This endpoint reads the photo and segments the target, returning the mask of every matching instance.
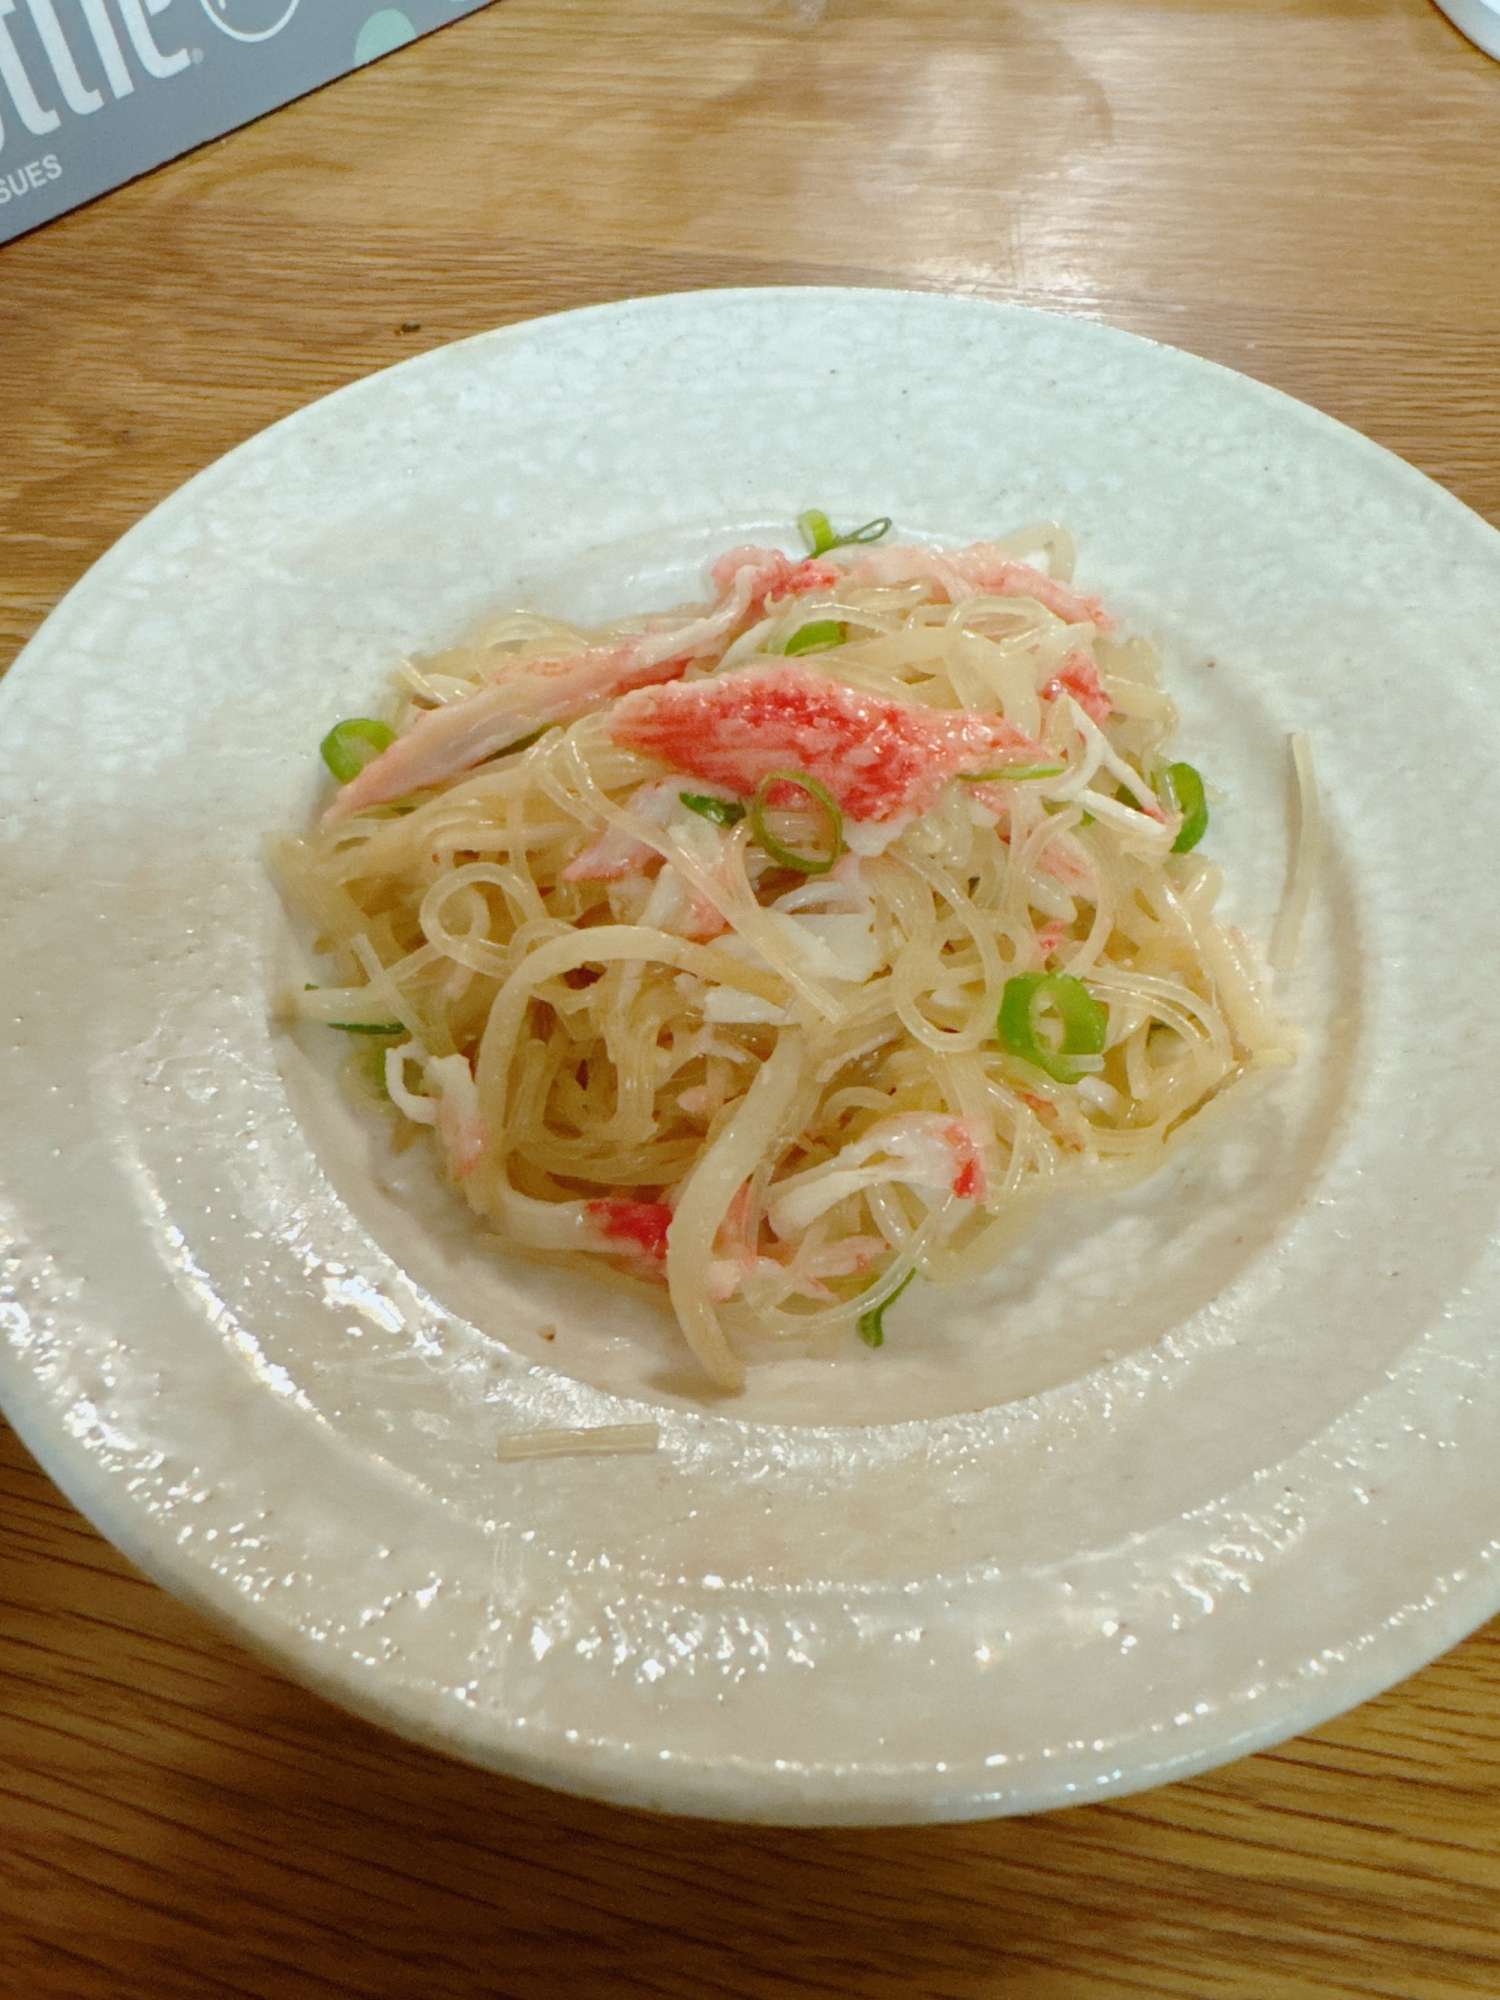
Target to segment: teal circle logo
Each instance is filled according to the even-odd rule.
[[[355,61],[357,65],[365,64],[385,55],[416,38],[416,30],[407,16],[396,8],[386,8],[371,15],[360,29],[355,46]]]

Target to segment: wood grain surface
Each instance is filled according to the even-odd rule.
[[[1274,383],[1372,435],[1500,523],[1500,71],[1420,0],[873,0],[506,0],[0,252],[0,665],[119,532],[220,452],[319,393],[439,342],[535,313],[648,291],[786,282],[891,283],[970,291],[1090,316],[1184,346]],[[581,1803],[465,1768],[382,1735],[267,1670],[129,1569],[4,1434],[0,1457],[0,1992],[52,2000],[177,1996],[838,1995],[842,1996],[1377,1995],[1419,2000],[1500,1993],[1500,1633],[1493,1626],[1391,1693],[1301,1740],[1194,1781],[1057,1815],[954,1828],[822,1832],[703,1826]]]

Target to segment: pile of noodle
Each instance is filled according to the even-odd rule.
[[[286,895],[311,921],[326,983],[288,998],[299,1018],[383,1031],[351,1040],[351,1065],[408,1135],[462,1095],[469,1151],[436,1119],[434,1151],[476,1213],[516,1250],[630,1278],[665,1278],[683,1334],[715,1380],[737,1384],[747,1337],[821,1346],[861,1325],[915,1273],[941,1286],[981,1275],[1001,1258],[1039,1195],[1123,1185],[1155,1169],[1182,1124],[1255,1065],[1289,1060],[1287,1033],[1269,1011],[1250,950],[1214,916],[1220,871],[1141,809],[1166,767],[1174,716],[1149,645],[1064,620],[1028,597],[977,595],[951,605],[923,582],[835,587],[771,605],[712,670],[720,675],[777,652],[810,619],[840,620],[847,640],[798,663],[846,686],[918,704],[1003,713],[1065,767],[1055,778],[944,785],[932,809],[897,829],[845,826],[853,855],[828,875],[801,877],[769,859],[749,825],[636,814],[627,801],[670,767],[612,741],[606,707],[430,790],[278,844],[274,862]],[[1109,1013],[1105,1049],[1066,1083],[1001,1044],[996,1019],[1008,978],[1040,970],[1073,974]],[[470,692],[508,659],[551,656],[611,637],[519,613],[494,620],[472,643],[403,671],[393,724]],[[660,1262],[627,1240],[589,1241],[578,1206],[603,1200],[668,1205],[673,1216]],[[612,827],[663,858],[620,881],[566,880],[565,869]],[[911,1167],[948,1121],[961,1127],[980,1164],[966,1195]],[[664,927],[659,883],[668,868],[728,926],[704,942]],[[1064,695],[1042,698],[1066,656],[1083,650],[1113,710],[1099,727]],[[1004,545],[1066,579],[1073,556],[1066,535],[1047,528]]]

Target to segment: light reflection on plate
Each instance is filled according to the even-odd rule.
[[[92,1519],[151,1572],[333,1698],[470,1758],[594,1795],[752,1819],[893,1821],[1028,1809],[1159,1781],[1297,1730],[1398,1677],[1492,1612],[1500,1371],[1491,1360],[1498,1083],[1481,1060],[1500,969],[1491,862],[1500,845],[1490,673],[1500,537],[1408,468],[1310,411],[1198,361],[1089,324],[927,294],[773,291],[639,301],[523,326],[431,354],[310,408],[211,468],[129,535],[53,614],[0,693],[0,1386],[23,1436]],[[1307,1034],[1299,1066],[1201,1130],[1156,1180],[1127,1197],[1057,1207],[1001,1273],[969,1295],[907,1294],[879,1352],[758,1364],[742,1400],[707,1399],[662,1312],[586,1280],[496,1258],[439,1190],[377,1150],[329,1089],[323,1055],[270,1023],[292,946],[258,861],[261,834],[309,809],[322,729],[368,701],[401,651],[440,644],[495,604],[527,601],[589,619],[690,594],[705,555],[817,505],[948,540],[1060,517],[1079,537],[1082,581],[1163,648],[1188,750],[1226,794],[1212,833],[1237,920],[1266,935],[1286,868],[1286,732],[1310,732],[1330,809],[1332,857],[1287,1005]],[[503,1429],[657,1419],[655,1457],[498,1464]]]

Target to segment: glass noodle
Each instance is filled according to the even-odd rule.
[[[686,1340],[716,1383],[737,1386],[744,1352],[883,1338],[881,1309],[913,1276],[956,1285],[993,1267],[1047,1192],[1121,1186],[1153,1170],[1185,1122],[1257,1065],[1290,1061],[1289,1037],[1267,1004],[1254,951],[1214,916],[1220,871],[1195,845],[1208,811],[1196,771],[1173,758],[1173,714],[1152,649],[1072,590],[1070,538],[1051,526],[949,553],[836,541],[799,565],[769,551],[736,551],[715,569],[715,604],[587,632],[523,611],[495,618],[467,644],[403,668],[381,729],[338,735],[345,789],[323,825],[276,844],[275,871],[323,956],[321,983],[286,997],[287,1014],[343,1029],[352,1084],[404,1140],[426,1129],[440,1167],[508,1248],[625,1280],[666,1286]],[[867,759],[856,728],[867,715],[919,745],[904,765]],[[395,754],[450,739],[483,760],[440,774]],[[467,718],[512,700],[515,742],[495,752]],[[381,755],[353,793],[348,761]]]

